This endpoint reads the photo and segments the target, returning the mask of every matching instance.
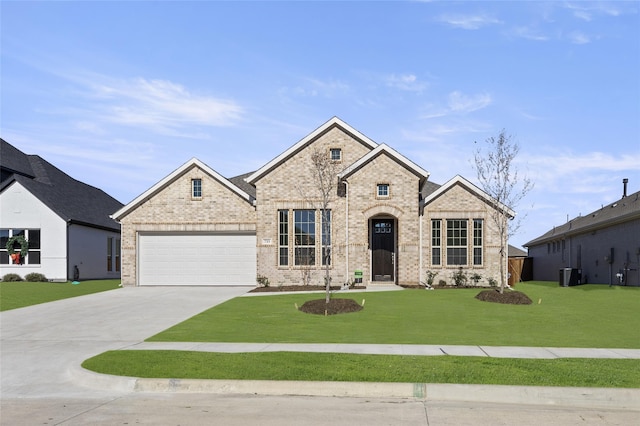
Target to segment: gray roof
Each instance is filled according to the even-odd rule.
[[[18,182],[43,203],[65,221],[93,227],[108,229],[119,231],[120,227],[109,215],[124,205],[99,189],[76,180],[72,178],[39,156],[25,154],[0,138],[0,165],[1,170],[0,193],[14,182]]]
[[[256,171],[229,178],[228,179],[229,181],[248,194],[255,200],[256,196],[256,188],[252,185],[246,182],[244,179],[252,175]]]
[[[608,227],[633,220],[640,219],[640,190],[620,199],[612,203],[592,212],[587,215],[574,218],[564,224],[555,227],[544,234],[528,242],[523,246],[530,247],[545,243],[570,236]]]
[[[527,252],[519,248],[512,245],[508,245],[508,257],[525,257],[529,256]]]
[[[434,192],[439,188],[443,185],[441,185],[430,181],[426,181],[421,192],[423,200],[425,198]]]

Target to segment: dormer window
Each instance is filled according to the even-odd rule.
[[[199,179],[193,179],[191,180],[191,184],[192,198],[195,199],[201,199],[202,197],[202,179],[197,178]]]
[[[333,161],[338,162],[342,160],[342,153],[340,148],[331,148],[330,151],[330,159]]]
[[[380,198],[388,198],[389,196],[389,184],[383,183],[381,184],[377,184],[377,197]]]

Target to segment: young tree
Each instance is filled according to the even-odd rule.
[[[519,145],[513,139],[512,135],[507,135],[504,128],[497,137],[491,137],[486,140],[486,150],[481,146],[477,148],[474,154],[474,161],[478,179],[481,187],[492,198],[492,208],[491,217],[498,231],[500,238],[500,293],[503,293],[506,285],[506,272],[505,263],[508,258],[508,240],[517,230],[521,223],[521,218],[514,222],[509,210],[514,210],[517,205],[533,187],[533,183],[525,176],[520,176],[514,162],[519,152]],[[513,224],[510,228],[509,224],[510,218]]]
[[[314,194],[303,194],[306,200],[320,210],[321,216],[321,230],[322,262],[325,272],[325,284],[326,292],[325,301],[328,305],[330,301],[330,285],[331,281],[330,270],[331,254],[330,250],[331,232],[331,213],[330,206],[336,196],[337,188],[337,175],[338,171],[336,162],[332,160],[329,154],[326,150],[316,148],[312,150],[311,155]]]

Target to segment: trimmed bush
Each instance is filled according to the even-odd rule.
[[[23,281],[23,280],[18,274],[12,273],[8,273],[10,274],[5,274],[2,279],[2,281],[7,282],[16,282]]]
[[[30,282],[48,282],[48,280],[45,275],[44,275],[40,273],[30,273],[25,276],[25,281]]]

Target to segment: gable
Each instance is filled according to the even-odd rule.
[[[227,213],[231,214],[238,209],[253,211],[253,197],[200,161],[194,158],[187,162],[112,215],[114,219],[120,221],[128,215],[140,209],[149,212],[143,214],[151,217],[164,214],[168,221],[185,220],[189,213],[183,210],[189,205],[192,211],[197,211],[193,219],[199,221],[214,214],[218,217],[217,221],[224,220],[223,216]],[[192,179],[202,179],[202,198],[192,199],[191,186]]]
[[[350,147],[360,152],[368,152],[379,145],[337,117],[333,117],[311,133],[302,139],[290,148],[272,160],[248,177],[246,181],[254,186],[256,182],[264,177],[299,154],[310,146],[320,140],[324,141],[330,145],[332,141],[337,146]],[[363,155],[353,156],[347,152],[344,152],[342,163],[348,165],[360,158]],[[354,142],[360,145],[359,149],[355,146]],[[332,148],[329,145],[327,149]]]
[[[368,153],[340,173],[339,176],[342,180],[358,172],[362,168],[381,156],[385,156],[396,163],[401,167],[412,173],[419,178],[420,188],[421,188],[428,178],[430,173],[423,169],[385,144],[381,144],[373,150]]]
[[[444,184],[423,199],[423,207],[437,210],[446,209],[463,211],[468,210],[477,209],[481,207],[488,207],[493,208],[494,203],[492,199],[488,194],[460,175],[456,176]],[[515,212],[508,207],[500,203],[497,208],[505,212],[511,218],[515,217]]]

